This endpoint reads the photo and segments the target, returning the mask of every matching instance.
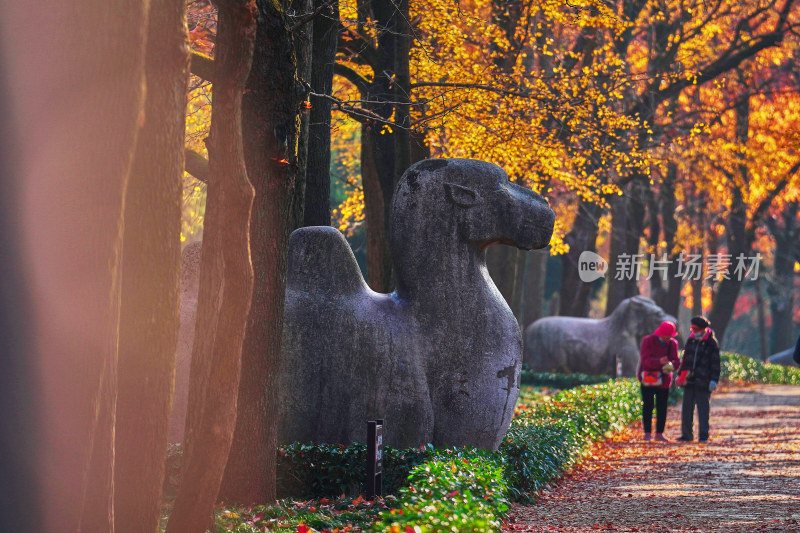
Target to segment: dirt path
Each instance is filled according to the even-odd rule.
[[[687,531],[716,532],[800,532],[800,386],[746,385],[728,387],[712,395],[711,437],[708,443],[642,443],[640,424],[597,446],[592,457],[553,487],[534,506],[514,506],[504,531],[561,531],[572,532],[601,530],[651,532]],[[680,406],[670,407],[665,435],[672,441],[680,435]]]

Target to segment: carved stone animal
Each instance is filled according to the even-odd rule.
[[[517,396],[522,354],[521,334],[514,316],[490,278],[485,263],[485,249],[492,244],[509,244],[524,249],[542,248],[550,242],[555,215],[541,196],[510,182],[505,172],[495,165],[473,160],[441,159],[419,162],[407,170],[396,188],[391,213],[391,252],[397,277],[397,291],[387,295],[371,291],[365,283],[348,244],[338,230],[328,227],[299,228],[291,235],[281,373],[281,440],[345,443],[365,440],[367,419],[385,418],[385,443],[398,448],[428,443],[496,449],[509,425]]]
[[[771,355],[768,359],[768,363],[796,367],[800,366],[793,359],[794,348],[789,348],[789,349],[781,351]]]
[[[650,299],[642,296],[636,296],[622,301],[610,316],[600,319],[569,317],[547,317],[536,321],[527,327],[524,334],[525,346],[524,361],[536,372],[577,372],[597,375],[602,374],[617,375],[617,361],[621,362],[621,376],[634,376],[639,362],[639,351],[642,338],[651,333],[664,321],[676,322],[675,318],[667,314]]]

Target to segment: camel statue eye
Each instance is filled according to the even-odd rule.
[[[479,199],[477,192],[470,188],[456,184],[450,183],[443,183],[446,197],[451,203],[461,207],[472,207],[478,203]]]

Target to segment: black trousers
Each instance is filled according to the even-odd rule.
[[[693,417],[695,409],[697,410],[698,420],[699,439],[704,440],[709,437],[710,392],[707,386],[703,386],[687,385],[684,389],[683,403],[682,408],[682,437],[689,439],[693,439]]]
[[[669,389],[658,387],[647,387],[642,384],[641,390],[643,405],[642,413],[643,427],[645,433],[650,433],[652,426],[652,417],[654,404],[657,412],[656,421],[656,433],[663,433],[666,424]]]

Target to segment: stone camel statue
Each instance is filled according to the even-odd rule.
[[[640,359],[639,355],[642,338],[651,333],[664,321],[678,322],[673,316],[667,314],[650,299],[640,295],[622,301],[609,317],[596,319],[560,316],[542,318],[529,325],[524,331],[525,351],[524,360],[534,372],[577,372],[596,375],[604,374],[617,375],[617,361],[621,364],[621,376],[634,376]]]
[[[385,444],[401,448],[425,444],[497,448],[509,426],[518,393],[518,380],[522,357],[521,333],[514,316],[486,271],[485,249],[492,244],[506,244],[529,250],[547,246],[552,233],[555,215],[541,196],[511,182],[500,167],[476,160],[438,159],[419,162],[407,170],[397,186],[391,210],[391,252],[397,277],[397,290],[389,295],[373,292],[365,283],[350,248],[340,232],[332,227],[298,228],[291,236],[281,371],[281,442],[306,441],[344,444],[365,439],[367,420],[385,418]]]

